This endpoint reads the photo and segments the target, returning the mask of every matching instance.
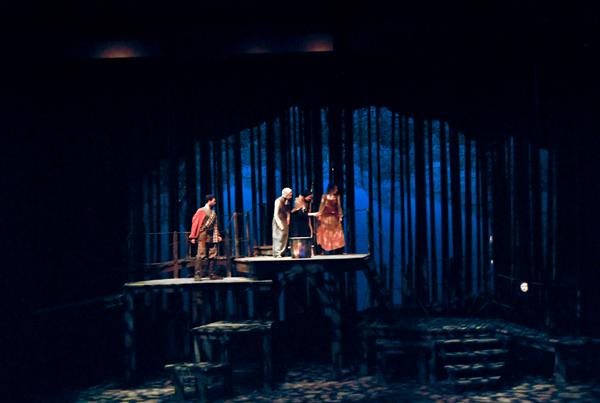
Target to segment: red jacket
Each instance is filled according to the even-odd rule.
[[[198,238],[200,231],[201,226],[204,221],[206,217],[206,213],[204,212],[203,208],[199,208],[194,215],[192,219],[192,226],[190,236],[189,234],[189,239],[194,239]]]
[[[191,232],[188,239],[199,239],[200,235],[204,235],[203,240],[209,242],[217,243],[221,241],[218,226],[217,219],[215,215],[214,220],[211,224],[209,224],[210,228],[202,228],[205,223],[205,219],[208,218],[204,208],[199,208],[192,218],[192,225]]]

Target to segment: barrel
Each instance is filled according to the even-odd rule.
[[[290,237],[291,247],[291,258],[310,258],[311,254],[312,238],[310,237]]]

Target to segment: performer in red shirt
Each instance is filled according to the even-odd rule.
[[[197,210],[192,219],[192,226],[189,238],[192,244],[198,244],[195,265],[194,280],[198,281],[202,280],[203,274],[207,274],[205,269],[208,265],[208,275],[210,279],[222,279],[214,272],[214,263],[218,253],[218,245],[222,240],[219,232],[218,225],[217,215],[214,209],[216,205],[216,197],[211,194],[205,196],[206,203],[205,206]]]

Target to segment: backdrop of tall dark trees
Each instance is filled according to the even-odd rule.
[[[7,189],[14,189],[4,201],[21,214],[4,214],[5,228],[14,228],[14,236],[6,238],[7,253],[36,257],[35,269],[20,271],[18,278],[31,279],[32,290],[23,295],[23,309],[32,309],[114,292],[127,277],[128,263],[160,259],[157,246],[133,241],[138,233],[184,230],[203,193],[210,191],[219,195],[222,224],[226,227],[233,212],[246,212],[251,244],[269,243],[269,209],[283,184],[298,189],[313,186],[317,198],[330,178],[341,186],[346,214],[347,251],[370,250],[385,285],[396,290],[395,303],[410,296],[426,303],[442,303],[451,288],[460,301],[484,295],[502,309],[517,312],[516,305],[534,306],[535,317],[548,325],[559,319],[577,321],[577,329],[593,331],[597,319],[588,313],[597,297],[593,287],[597,274],[597,213],[594,207],[599,184],[594,178],[597,147],[590,105],[596,99],[589,79],[591,66],[577,72],[525,64],[509,68],[486,65],[487,71],[448,71],[453,85],[426,69],[419,71],[396,59],[374,59],[368,68],[360,59],[341,70],[338,60],[328,54],[251,58],[206,69],[200,77],[193,65],[179,66],[152,60],[87,62],[34,69],[36,81],[14,83],[3,98],[9,135],[2,158]],[[532,291],[525,298],[518,290],[519,281],[529,281]],[[549,309],[559,316],[548,317]]]

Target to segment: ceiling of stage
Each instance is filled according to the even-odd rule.
[[[336,2],[325,6],[313,0],[291,5],[280,2],[249,2],[229,1],[198,4],[183,2],[88,1],[79,3],[73,0],[59,7],[46,1],[36,9],[47,17],[39,23],[30,18],[28,2],[10,5],[0,18],[5,35],[5,51],[19,71],[25,63],[47,81],[58,77],[77,91],[93,88],[90,78],[100,87],[143,94],[145,86],[175,85],[181,94],[190,93],[189,87],[202,89],[199,101],[213,118],[224,125],[243,126],[290,103],[340,103],[352,106],[370,103],[386,104],[399,111],[452,119],[464,130],[474,132],[529,131],[540,122],[549,127],[571,127],[574,119],[582,119],[600,94],[597,77],[600,42],[597,34],[600,14],[595,6],[562,5],[558,2],[510,1],[478,3],[435,1],[406,2],[393,10],[378,0],[355,6]],[[238,111],[239,121],[231,123],[230,109]]]

